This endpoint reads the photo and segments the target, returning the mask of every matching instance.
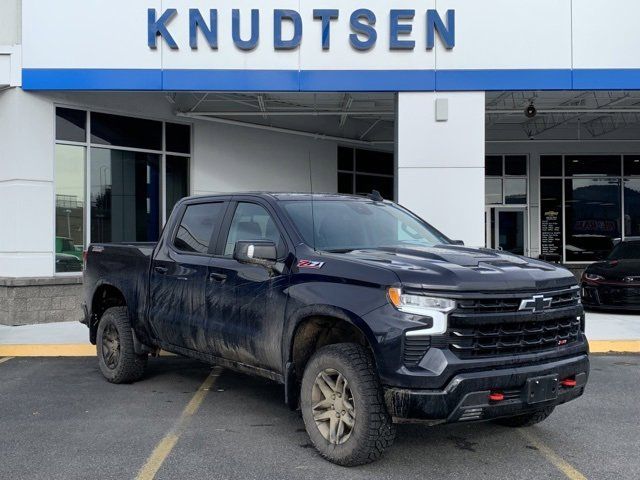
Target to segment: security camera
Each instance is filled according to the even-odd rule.
[[[525,110],[525,116],[528,118],[532,118],[536,116],[537,114],[537,110],[533,103],[533,101]]]

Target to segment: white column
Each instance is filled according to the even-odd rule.
[[[52,102],[41,96],[27,93],[18,88],[13,88],[0,93],[0,277],[48,277],[54,274],[54,219],[55,211],[53,178],[54,168],[54,111]]]
[[[484,246],[485,240],[484,210],[485,96],[484,92],[426,93],[398,93],[397,102],[397,123],[396,150],[398,202],[414,212],[452,239],[464,241],[468,246]],[[445,99],[441,114],[447,115],[436,121],[436,99]]]

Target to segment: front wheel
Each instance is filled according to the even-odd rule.
[[[356,344],[344,343],[330,345],[319,349],[308,362],[303,375],[301,395],[301,406],[303,419],[310,439],[320,454],[331,462],[345,466],[353,466],[369,463],[378,459],[395,438],[395,429],[385,406],[381,387],[371,354],[363,347]]]
[[[548,418],[554,410],[554,407],[548,407],[531,413],[510,417],[500,418],[493,421],[500,425],[511,427],[528,427],[541,422]]]
[[[133,334],[130,324],[126,307],[113,307],[106,310],[101,318],[97,329],[96,344],[99,367],[104,377],[111,383],[128,383],[136,381],[142,377],[146,368],[148,354],[136,354],[134,349]]]

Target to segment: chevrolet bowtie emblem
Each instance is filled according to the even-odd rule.
[[[545,309],[550,307],[552,303],[552,299],[544,296],[545,295],[535,295],[532,297],[527,299],[523,299],[520,304],[519,309],[521,311],[525,310],[529,310],[533,312],[541,312]]]

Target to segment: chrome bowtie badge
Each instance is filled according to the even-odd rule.
[[[523,299],[520,304],[519,309],[520,311],[529,310],[533,312],[540,312],[547,308],[551,307],[552,299],[544,296],[545,295],[535,295],[532,297],[527,299]]]

